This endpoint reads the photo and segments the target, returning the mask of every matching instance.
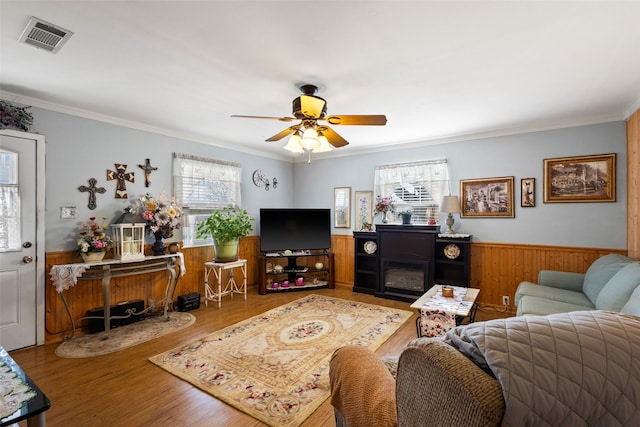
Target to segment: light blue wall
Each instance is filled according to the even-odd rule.
[[[115,199],[115,181],[106,181],[106,169],[114,170],[114,163],[128,164],[126,172],[135,172],[135,183],[126,183],[130,199],[149,192],[155,196],[163,192],[168,195],[172,195],[172,153],[175,152],[240,163],[242,170],[242,207],[257,219],[260,207],[291,207],[293,203],[292,168],[290,163],[178,139],[54,112],[33,107],[34,122],[33,131],[46,135],[46,251],[73,250],[80,225],[92,216],[108,216],[110,222],[119,216],[131,200]],[[94,211],[88,208],[88,193],[78,192],[79,185],[88,185],[88,179],[93,177],[98,180],[97,186],[106,188],[106,193],[97,195],[97,207]],[[278,188],[269,190],[253,185],[252,174],[255,169],[262,169],[269,178],[278,177]],[[152,165],[159,169],[150,175],[150,188],[144,186],[144,172],[136,165],[143,164],[146,158],[150,159]],[[60,206],[77,206],[76,220],[60,218]],[[181,234],[177,232],[171,240],[181,240]]]
[[[492,242],[626,249],[626,125],[624,121],[601,124],[452,143],[433,145],[323,160],[316,158],[310,163],[297,163],[294,167],[296,206],[332,206],[333,187],[351,187],[352,201],[355,191],[373,190],[375,165],[446,158],[449,166],[452,194],[459,195],[459,180],[508,176],[515,176],[515,218],[460,218],[456,214],[454,229],[459,232],[473,234],[475,242]],[[550,158],[607,153],[617,153],[617,203],[543,203],[543,159]],[[520,208],[520,178],[536,178],[535,207]],[[350,234],[354,229],[334,229],[334,234]],[[440,223],[444,223],[445,218],[442,214]]]
[[[334,187],[351,187],[352,200],[355,191],[372,190],[375,165],[444,158],[448,160],[453,194],[459,194],[459,180],[505,176],[515,176],[515,218],[461,218],[455,215],[457,232],[474,234],[474,241],[608,248],[613,249],[626,249],[626,129],[625,121],[435,145],[431,145],[322,160],[322,155],[312,156],[312,163],[291,163],[81,118],[33,107],[34,131],[46,135],[46,170],[47,178],[46,201],[46,251],[74,250],[74,238],[81,222],[91,216],[116,218],[130,201],[114,198],[115,181],[106,182],[106,169],[114,169],[114,163],[128,164],[127,171],[136,172],[136,183],[126,183],[130,198],[150,191],[154,195],[164,192],[171,195],[171,152],[177,152],[236,162],[241,165],[243,172],[242,182],[243,206],[257,219],[261,207],[295,207],[332,208]],[[617,152],[617,203],[566,203],[544,204],[542,190],[543,159],[548,158]],[[536,178],[536,208],[520,208],[520,178]],[[97,210],[88,210],[88,193],[79,193],[78,186],[87,184],[90,177],[97,178],[99,186],[106,188],[106,193],[97,196]],[[253,185],[251,175],[255,169],[262,169],[269,178],[278,177],[278,188],[267,191]],[[151,174],[151,187],[145,188],[143,171],[136,166],[146,158],[150,158],[157,171]],[[60,219],[60,206],[75,205],[78,211],[76,220]],[[354,229],[333,229],[335,234],[350,234]],[[172,240],[180,240],[179,233]]]

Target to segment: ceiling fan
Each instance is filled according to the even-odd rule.
[[[329,151],[333,147],[338,148],[350,144],[346,140],[331,128],[323,124],[318,125],[319,121],[332,125],[385,125],[387,120],[385,115],[326,115],[327,103],[323,98],[315,95],[318,89],[315,85],[305,84],[300,87],[302,94],[292,101],[292,113],[294,117],[274,117],[260,116],[234,115],[230,117],[269,119],[289,122],[300,120],[300,122],[286,129],[267,139],[268,142],[280,140],[288,135],[292,135],[288,143],[284,148],[296,152],[302,153],[305,149],[315,152]]]

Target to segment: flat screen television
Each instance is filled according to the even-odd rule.
[[[331,249],[331,220],[330,209],[286,209],[264,208],[260,210],[260,251],[265,252],[279,252],[287,250],[293,251],[327,249]]]

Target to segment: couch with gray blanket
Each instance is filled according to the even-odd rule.
[[[346,346],[335,351],[330,364],[331,402],[335,409],[337,426],[422,426],[427,425],[450,426],[588,426],[621,426],[640,425],[640,317],[596,310],[538,316],[526,316],[480,322],[451,329],[444,339],[422,338],[412,341],[402,352],[397,362],[395,379],[379,357],[368,349],[356,346]]]
[[[515,294],[514,302],[517,307],[517,315],[543,315],[573,311],[594,310],[602,310],[620,312],[640,316],[640,261],[626,256],[615,254],[610,254],[597,259],[584,274],[578,273],[547,270],[540,270],[537,284],[525,281],[520,283]]]

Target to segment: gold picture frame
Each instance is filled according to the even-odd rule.
[[[591,155],[544,159],[544,203],[600,202],[616,202],[616,153]]]
[[[334,228],[351,228],[350,207],[350,197],[351,187],[336,187],[334,190]]]
[[[521,207],[535,207],[535,178],[522,178],[521,181]]]
[[[461,209],[462,207],[461,217],[501,217],[514,218],[514,176],[492,178],[460,180]]]
[[[371,231],[373,220],[373,191],[355,191],[355,205],[354,209],[355,219],[355,231]]]

